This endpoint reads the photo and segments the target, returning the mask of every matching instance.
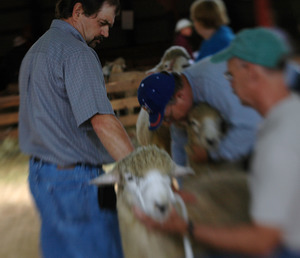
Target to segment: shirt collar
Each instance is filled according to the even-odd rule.
[[[70,24],[68,22],[58,19],[54,19],[51,24],[51,27],[49,28],[57,28],[66,32],[67,33],[71,33],[74,37],[83,42],[86,43],[85,39],[82,36],[79,31]]]

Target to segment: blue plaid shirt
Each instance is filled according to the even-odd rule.
[[[112,107],[107,97],[101,64],[96,52],[88,46],[79,32],[71,25],[61,20],[53,20],[50,29],[33,45],[24,58],[20,70],[19,82],[20,92],[19,133],[20,149],[30,155],[35,156],[45,161],[61,165],[67,165],[79,162],[94,164],[104,164],[113,161],[97,137],[90,122],[90,118],[96,114],[114,114]]]

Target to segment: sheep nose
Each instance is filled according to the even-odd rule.
[[[156,203],[155,205],[161,213],[165,213],[167,209],[167,206],[163,204],[160,204]]]
[[[208,145],[213,146],[215,145],[216,141],[213,139],[206,139],[206,140],[208,144]]]

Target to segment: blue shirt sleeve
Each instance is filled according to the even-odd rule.
[[[66,61],[64,66],[65,72],[65,80],[67,93],[71,104],[72,110],[78,126],[80,126],[94,115],[98,113],[103,114],[114,114],[111,104],[107,96],[105,85],[100,62],[93,50],[85,50],[70,56]]]
[[[177,127],[176,127],[173,123],[170,128],[171,136],[171,148],[172,158],[175,162],[177,164],[181,166],[186,166],[188,162],[187,161],[187,157],[185,149],[185,147],[187,143],[187,135],[185,130],[181,128]]]

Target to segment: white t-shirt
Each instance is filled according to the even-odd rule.
[[[295,94],[291,94],[288,98],[282,101],[275,107],[270,112],[267,116],[259,131],[252,164],[250,180],[250,187],[252,195],[251,210],[252,217],[257,223],[278,228],[283,232],[283,243],[286,247],[296,251],[300,251],[300,100],[299,96]]]

